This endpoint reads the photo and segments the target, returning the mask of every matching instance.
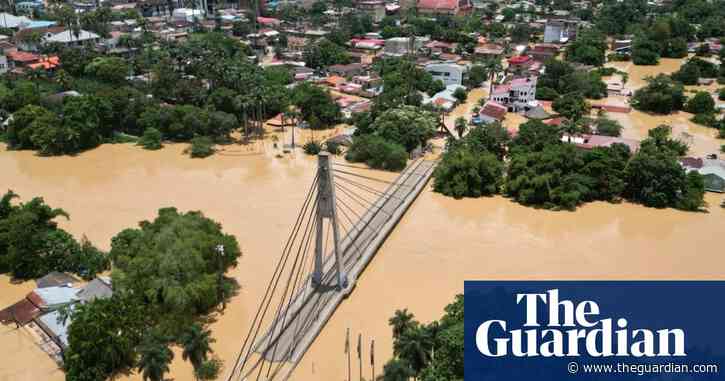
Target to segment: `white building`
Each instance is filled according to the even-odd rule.
[[[193,22],[195,17],[200,20],[204,18],[204,13],[202,10],[198,9],[182,8],[174,9],[172,16],[173,21],[180,21]]]
[[[570,26],[568,22],[564,20],[549,20],[546,24],[544,32],[544,43],[565,43],[569,40],[570,34]]]
[[[77,35],[69,30],[67,30],[62,32],[54,34],[49,34],[44,37],[44,43],[59,43],[68,46],[77,46],[84,45],[87,43],[96,43],[100,41],[100,36],[95,33],[83,30],[80,30]]]
[[[507,107],[510,112],[525,112],[537,105],[535,98],[536,93],[537,77],[527,77],[523,78],[516,78],[506,84],[500,85],[495,87],[490,97],[491,100]]]
[[[465,66],[452,63],[434,63],[426,65],[425,70],[431,74],[434,80],[441,80],[446,86],[453,85],[462,85],[468,69]]]
[[[2,52],[0,52],[0,75],[4,74],[5,73],[9,70],[9,66],[6,55]]]

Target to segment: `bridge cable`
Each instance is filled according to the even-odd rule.
[[[231,381],[236,373],[238,366],[241,373],[249,357],[250,351],[254,344],[253,340],[242,361],[242,356],[256,324],[259,318],[260,324],[263,319],[263,315],[260,319],[260,314],[267,298],[271,299],[270,291],[274,292],[272,289],[273,283],[275,284],[274,288],[276,288],[275,278],[278,278],[278,273],[281,273],[281,269],[286,261],[286,251],[288,254],[288,248],[293,239],[293,234],[299,227],[300,221],[308,206],[313,194],[319,179],[319,175],[316,175],[309,190],[302,208],[298,214],[297,219],[283,250],[282,255],[276,265],[273,275],[268,284],[263,298],[253,320],[236,360],[232,371],[226,381]],[[256,341],[256,332],[255,339]]]
[[[349,164],[340,162],[332,162],[333,166],[347,167],[349,168],[365,170],[376,171],[378,170],[369,167],[359,166]]]
[[[282,333],[286,329],[285,324],[286,320],[293,297],[295,293],[299,277],[304,259],[300,262],[300,258],[305,258],[308,252],[307,249],[312,236],[312,231],[317,225],[317,220],[313,215],[319,205],[319,193],[310,214],[310,220],[313,220],[311,224],[308,222],[298,248],[297,253],[286,284],[284,292],[280,301],[273,325],[270,331],[268,346],[270,344],[279,321],[279,317],[282,312],[282,307],[285,303],[290,285],[294,284],[292,292],[289,293],[289,299],[286,305],[279,334],[274,346],[272,354],[272,359],[274,359]],[[269,361],[270,365],[266,375],[268,379],[272,368],[272,361]],[[269,346],[265,351],[265,355],[269,350]],[[302,249],[304,242],[304,252]],[[293,277],[296,280],[292,282]]]
[[[333,168],[332,172],[333,171],[337,173],[342,174],[353,176],[376,182],[387,184],[389,185],[393,183],[393,182],[376,178],[347,171]]]
[[[393,216],[388,212],[381,209],[381,206],[377,205],[377,201],[373,202],[366,199],[354,193],[345,187],[340,184],[336,183],[335,185],[337,186],[339,190],[349,198],[354,201],[358,204],[367,209],[378,209],[382,212],[389,216]]]
[[[385,192],[378,190],[350,179],[348,179],[342,176],[336,176],[335,178],[343,181],[350,185],[355,187],[373,194],[379,197],[393,198],[402,202],[403,200],[398,197],[393,195],[393,192],[385,191]]]

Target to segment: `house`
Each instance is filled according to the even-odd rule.
[[[535,60],[541,62],[545,62],[551,58],[555,58],[559,53],[559,46],[554,44],[535,44],[532,48],[527,51],[527,55],[531,56]]]
[[[36,288],[42,288],[53,287],[66,286],[70,284],[74,284],[79,282],[79,279],[69,274],[63,272],[53,271],[42,277],[36,280]]]
[[[43,56],[37,61],[39,62],[29,64],[28,67],[34,70],[51,71],[55,70],[60,64],[60,60],[58,56]]]
[[[481,60],[496,59],[500,58],[504,54],[504,49],[501,45],[489,43],[478,45],[474,49],[473,57]]]
[[[356,62],[351,64],[342,64],[332,65],[328,67],[328,72],[333,75],[347,78],[362,74],[365,70],[365,66]]]
[[[516,78],[505,84],[494,87],[494,89],[489,99],[507,107],[510,112],[525,112],[538,105],[535,99],[537,81],[537,77],[524,77],[522,78]]]
[[[377,23],[381,21],[386,15],[385,2],[381,0],[361,0],[356,3],[356,8],[368,15],[372,18],[373,22]]]
[[[430,39],[426,37],[415,37],[411,43],[411,38],[407,37],[395,37],[385,40],[384,50],[384,54],[390,56],[401,56],[415,53],[425,45]]]
[[[458,48],[458,44],[449,42],[437,41],[433,40],[424,45],[424,46],[428,51],[430,55],[450,54],[454,54]]]
[[[478,124],[487,124],[496,122],[500,122],[504,120],[507,112],[507,107],[503,105],[493,101],[487,101],[479,112],[477,120]]]
[[[424,15],[440,15],[463,16],[469,14],[473,11],[473,6],[470,0],[405,0],[400,2],[401,9],[405,9],[416,8],[419,14]]]
[[[455,97],[453,95],[457,89],[461,88],[465,90],[465,86],[453,84],[451,85],[447,85],[444,90],[435,94],[431,97],[426,99],[424,95],[423,103],[426,104],[432,103],[433,104],[445,111],[449,111],[453,109],[458,103],[458,99]]]
[[[10,70],[10,66],[9,66],[7,58],[4,54],[0,54],[0,75],[4,74],[8,71]]]
[[[27,297],[0,311],[0,323],[5,324],[10,324],[14,323],[21,326],[30,322],[41,314],[41,310],[33,301],[30,297],[32,294],[35,300],[38,299],[31,292]]]
[[[36,54],[28,52],[19,51],[15,50],[6,53],[8,64],[11,69],[18,70],[22,70],[32,64],[36,63],[40,60],[40,56]]]
[[[22,16],[17,16],[4,12],[0,12],[0,28],[7,29],[19,29],[23,24],[31,22],[32,20],[26,17]]]
[[[634,153],[638,151],[641,143],[637,140],[624,138],[599,135],[594,135],[584,134],[576,136],[571,136],[564,134],[561,139],[561,141],[571,143],[581,149],[590,150],[599,147],[610,147],[614,144],[621,144],[625,145],[629,148],[630,152]]]
[[[575,36],[577,23],[575,22],[563,19],[551,19],[546,22],[544,33],[544,43],[565,43]]]
[[[179,21],[194,22],[195,19],[204,19],[204,11],[197,9],[183,8],[173,9],[172,18],[171,16],[172,21]]]
[[[680,164],[688,171],[695,171],[702,175],[705,185],[705,190],[710,192],[725,193],[725,160],[710,159],[692,158],[687,157],[680,160]]]
[[[111,279],[107,277],[98,277],[82,287],[77,296],[82,303],[89,302],[96,299],[103,299],[110,298],[113,292],[111,284]]]
[[[263,17],[257,17],[257,22],[261,25],[268,27],[275,27],[280,25],[281,24],[281,20],[275,18]]]
[[[52,287],[38,288],[31,292],[37,296],[37,306],[44,311],[52,311],[64,306],[71,304],[79,300],[77,295],[80,289],[78,288],[67,286],[50,286]]]
[[[36,319],[35,320],[38,325],[61,349],[64,350],[68,347],[68,329],[71,323],[71,319],[67,318],[63,319],[60,310],[56,310],[45,314]],[[73,309],[71,305],[70,309]]]
[[[42,301],[46,306],[52,303],[55,308],[50,309],[46,307],[40,307],[44,310],[49,311],[34,320],[44,333],[64,351],[68,345],[68,329],[72,320],[70,315],[63,318],[63,314],[58,308],[62,306],[68,306],[69,312],[73,311],[76,302],[86,303],[96,299],[101,299],[110,298],[113,292],[110,278],[104,277],[100,277],[95,279],[79,289],[70,287],[59,287],[53,286],[36,290],[32,293],[39,294]]]
[[[453,63],[433,63],[425,66],[424,70],[431,74],[434,80],[441,80],[446,86],[453,85],[462,85],[465,79],[467,72],[467,67]]]
[[[518,55],[512,57],[508,59],[508,67],[509,71],[518,72],[528,71],[529,69],[535,62],[531,56],[525,55]]]
[[[70,30],[66,30],[61,32],[50,35],[46,35],[44,38],[44,43],[59,43],[66,46],[81,46],[87,44],[95,44],[99,42],[101,38],[98,34],[84,30],[80,30],[77,35]]]

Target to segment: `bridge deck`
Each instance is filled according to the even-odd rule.
[[[341,241],[342,260],[349,284],[345,290],[337,291],[336,268],[333,254],[326,256],[322,281],[320,286],[314,286],[309,278],[305,280],[304,286],[293,298],[289,308],[281,313],[277,319],[271,323],[270,328],[254,345],[254,350],[267,361],[290,363],[283,367],[285,375],[282,379],[287,379],[292,371],[344,298],[352,291],[359,276],[403,215],[428,182],[435,166],[435,162],[421,159],[409,166],[374,203]]]

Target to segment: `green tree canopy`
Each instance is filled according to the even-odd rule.
[[[681,85],[674,82],[666,75],[661,74],[656,77],[647,79],[648,84],[644,87],[636,91],[632,99],[631,104],[639,110],[652,112],[660,114],[668,114],[674,111],[681,110],[685,101],[684,89]]]

